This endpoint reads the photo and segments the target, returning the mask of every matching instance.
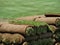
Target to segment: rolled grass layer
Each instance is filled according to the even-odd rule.
[[[58,28],[57,27],[53,25],[50,25],[48,26],[50,30],[54,33]]]
[[[15,43],[19,43],[19,44],[23,42],[26,39],[21,35],[20,34],[8,34],[8,33],[4,33],[4,34],[2,34],[0,33],[1,36],[0,37],[2,37],[0,38],[2,43],[7,44],[7,45],[12,43],[15,44]],[[2,39],[1,38],[2,38]]]
[[[33,21],[37,18],[42,18],[46,16],[43,15],[38,15],[34,16],[27,16],[18,18],[15,20],[29,20],[27,21],[31,20],[29,21],[33,20]]]
[[[50,38],[46,39],[41,39],[29,42],[28,45],[53,45],[54,43],[52,39]]]
[[[47,23],[43,22],[39,21],[41,22],[34,21],[30,21],[24,20],[12,20],[10,21],[9,22],[9,23],[14,24],[23,25],[21,24],[28,25],[39,26],[43,25],[47,25]]]
[[[40,34],[50,32],[50,30],[48,26],[49,25],[42,25],[38,27],[37,30],[37,34],[40,35]]]
[[[20,25],[8,24],[2,24],[0,27],[0,32],[4,32],[15,33],[19,33],[29,35],[34,35],[35,34],[35,30],[32,28],[35,26],[25,25]]]
[[[54,34],[55,36],[56,41],[59,42],[60,42],[60,29],[57,29]]]
[[[56,24],[59,20],[60,22],[60,19],[59,18],[55,18],[49,17],[51,18],[47,17],[45,18],[38,18],[34,21],[38,21],[39,22],[40,21],[45,22],[49,24]]]
[[[26,37],[25,38],[27,42],[30,41],[36,40],[39,39],[47,39],[53,37],[53,33],[49,32],[45,33],[43,33],[39,35],[34,36]]]

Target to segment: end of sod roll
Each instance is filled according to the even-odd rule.
[[[52,32],[53,34],[58,28],[57,27],[53,25],[50,25],[48,26],[49,28]]]
[[[32,27],[28,27],[27,29],[26,27],[26,35],[28,36],[32,36],[36,35],[36,29],[35,31]]]
[[[37,29],[36,31],[38,35],[51,32],[52,34],[52,31],[50,29],[48,24],[44,25],[40,25]]]
[[[60,19],[58,17],[56,20],[56,26],[59,27],[60,27]]]

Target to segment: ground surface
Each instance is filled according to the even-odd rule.
[[[51,13],[60,13],[60,0],[0,0],[0,18],[5,18],[3,19],[8,18],[14,18],[22,16],[26,16],[29,15],[27,16],[31,15],[35,15],[38,14],[36,15],[40,14]]]

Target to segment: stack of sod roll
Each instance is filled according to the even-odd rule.
[[[60,15],[58,14],[44,14],[46,15],[41,15],[31,16],[21,17],[14,20],[11,20],[7,22],[0,22],[0,45],[60,45]]]
[[[49,29],[49,25],[47,23],[44,22],[37,22],[37,21],[27,21],[27,20],[13,20],[13,21],[10,21],[10,24],[15,24],[15,25],[22,25],[23,23],[24,25],[31,25],[34,26],[34,32],[33,33],[34,33],[34,35],[32,35],[32,33],[31,33],[31,36],[29,35],[29,36],[25,36],[25,38],[26,40],[25,40],[26,42],[23,43],[23,45],[25,45],[26,42],[28,43],[26,45],[43,45],[43,42],[45,45],[47,44],[47,45],[53,45],[55,41],[54,42],[52,37],[53,37],[53,34],[52,31]],[[44,41],[47,41],[47,42]],[[45,44],[45,43],[47,43]],[[44,43],[45,42],[45,43]]]
[[[20,18],[15,19],[18,20],[18,21],[15,21],[15,24],[16,24],[16,22],[19,24],[18,21],[20,21],[20,20],[26,20],[27,21],[28,20],[28,21],[31,21],[32,20],[32,21],[36,21],[36,22],[44,22],[47,23],[49,28],[48,31],[51,31],[52,32],[52,36],[54,41],[54,45],[57,43],[57,45],[60,43],[60,15],[59,14],[45,14],[44,16],[41,17],[37,17],[37,18],[36,17],[34,18],[33,19],[31,18],[31,20],[30,20],[30,17],[26,16],[26,17],[23,17],[23,19],[22,19],[22,17]],[[42,31],[46,29],[47,30],[46,28],[46,25],[45,26],[39,26],[40,27],[40,29],[37,28],[37,31],[36,32],[38,32],[38,33],[36,33],[36,34],[41,36],[42,33],[44,35],[42,32],[46,33],[45,32],[47,33],[46,31]],[[45,27],[45,28],[42,28],[42,27]],[[44,45],[43,43],[42,45]],[[45,38],[45,36],[44,37]],[[28,17],[28,18],[27,17]],[[14,21],[13,22],[14,22]],[[42,23],[43,24],[43,23]],[[49,35],[49,34],[48,34]],[[47,45],[48,45],[48,44]]]

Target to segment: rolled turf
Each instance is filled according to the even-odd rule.
[[[0,27],[0,32],[4,32],[13,33],[19,33],[30,36],[31,35],[35,35],[36,32],[33,27],[35,26],[27,25],[19,25],[9,24],[5,24],[3,23]]]
[[[55,36],[56,41],[59,42],[60,42],[60,29],[57,29],[54,34]]]
[[[14,34],[4,33],[4,34],[0,34],[1,35],[3,35],[0,37],[2,37],[1,41],[3,41],[1,42],[7,45],[12,44],[18,43],[16,44],[21,44],[25,39],[22,35],[18,34]]]
[[[42,22],[40,21],[45,22],[49,24],[55,24],[55,26],[57,22],[59,21],[60,21],[59,18],[51,17],[48,17],[44,18],[38,18],[34,21]],[[57,21],[57,20],[58,20],[58,21]]]
[[[28,45],[53,45],[54,43],[52,39],[50,38],[46,39],[41,39],[29,42]]]
[[[53,34],[58,28],[56,26],[52,25],[48,25],[49,28],[52,32]]]

